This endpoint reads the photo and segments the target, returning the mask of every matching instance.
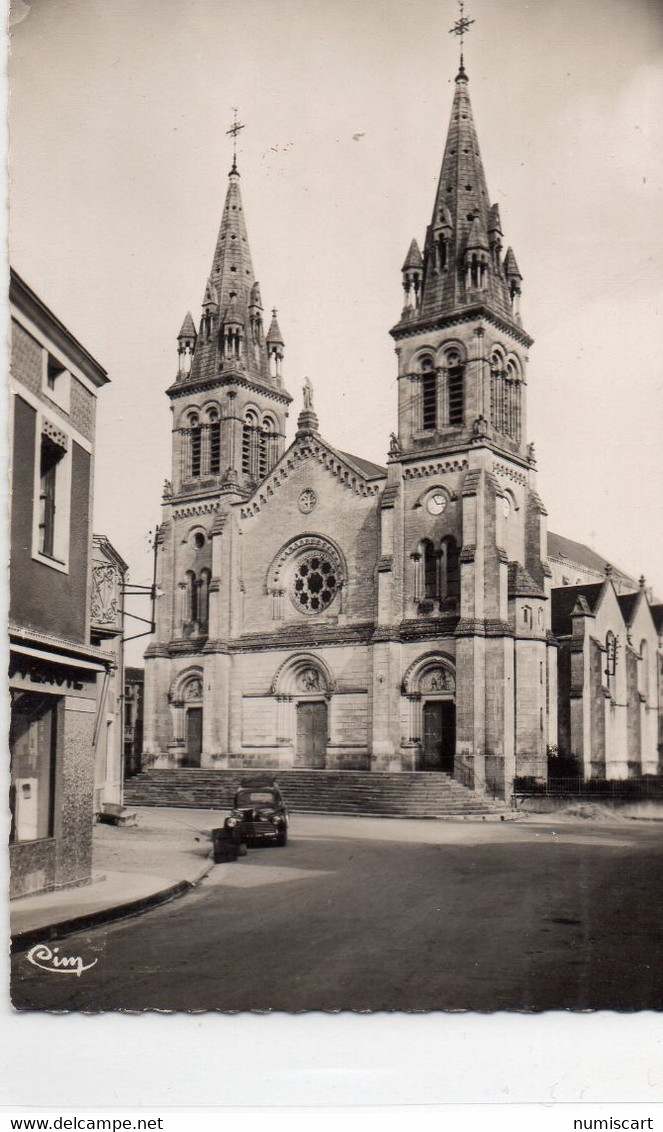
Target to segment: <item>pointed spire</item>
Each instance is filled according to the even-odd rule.
[[[424,255],[423,287],[418,317],[431,317],[454,311],[479,300],[502,317],[513,318],[511,298],[499,259],[501,224],[497,207],[491,206],[470,99],[468,78],[461,59],[432,219],[428,229]],[[468,264],[468,250],[481,252],[480,263]],[[492,255],[482,256],[492,250]]]
[[[489,246],[487,233],[479,213],[473,219],[467,240],[466,247],[467,250],[476,250],[474,249],[488,250]]]
[[[515,256],[511,247],[509,247],[505,256],[504,265],[504,273],[508,281],[512,279],[522,281],[522,276],[519,269]]]
[[[403,272],[413,269],[421,269],[423,266],[423,257],[416,239],[412,239],[408,253],[402,268]]]
[[[209,278],[206,285],[203,303],[204,312],[191,372],[192,380],[228,369],[238,370],[250,379],[269,382],[270,378],[267,350],[262,333],[260,288],[255,279],[240,187],[240,177],[235,160],[233,160]]]
[[[180,331],[178,335],[178,381],[187,379],[190,372],[197,336],[195,327],[191,313],[187,312]]]
[[[191,339],[195,341],[197,334],[191,312],[187,312],[180,331],[178,335],[178,340]]]
[[[277,319],[277,311],[275,307],[272,312],[272,318],[266,340],[269,345],[284,345],[284,341]]]
[[[502,236],[502,231],[499,207],[495,202],[490,208],[488,224],[488,234],[496,233]]]

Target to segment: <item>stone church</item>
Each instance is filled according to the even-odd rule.
[[[499,210],[489,195],[470,103],[467,74],[460,65],[438,187],[422,251],[413,239],[402,267],[404,307],[392,333],[398,365],[397,423],[385,468],[331,446],[320,433],[312,388],[307,381],[294,442],[286,448],[286,420],[292,401],[283,379],[284,342],[275,311],[267,323],[252,261],[236,163],[232,169],[198,329],[188,313],[178,337],[179,373],[167,391],[173,412],[172,478],[165,485],[158,551],[158,627],[145,659],[145,759],[156,768],[317,768],[387,772],[444,770],[468,787],[505,796],[517,776],[546,777],[548,753],[557,750],[559,643],[552,630],[552,572],[547,553],[546,512],[536,488],[536,462],[527,431],[528,336],[520,314],[521,276],[513,249],[505,248]],[[648,697],[648,754],[632,772],[617,751],[612,768],[588,751],[576,751],[587,775],[656,772],[661,639],[650,612]],[[574,562],[573,582],[615,588]],[[568,594],[563,628],[569,639],[581,629]],[[582,704],[575,709],[576,735],[593,742]],[[566,701],[579,687],[566,679],[562,715],[570,735]],[[592,609],[583,597],[583,634],[590,640]],[[600,659],[597,679],[605,692]]]

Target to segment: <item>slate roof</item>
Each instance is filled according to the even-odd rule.
[[[551,590],[551,605],[552,631],[557,636],[571,635],[572,630],[571,615],[579,598],[584,598],[591,613],[595,612],[605,585],[604,581],[581,585],[557,587]]]
[[[656,603],[650,606],[650,610],[659,636],[663,636],[663,604]]]
[[[621,578],[636,588],[637,584],[633,578],[609,560],[585,545],[550,531],[548,531],[548,556],[558,558],[604,575],[606,563],[611,565],[614,573],[618,574]]]
[[[195,339],[197,335],[191,312],[187,312],[178,336],[179,339],[186,338],[191,338]]]
[[[513,561],[509,562],[508,573],[508,592],[509,596],[529,596],[544,597],[545,595],[541,586],[537,584],[531,576],[520,563]]]
[[[461,68],[457,77],[445,148],[432,218],[428,228],[424,248],[424,274],[420,308],[416,317],[425,319],[455,310],[477,300],[476,291],[466,285],[465,258],[468,248],[488,248],[487,232],[490,223],[495,224],[495,213],[491,214],[491,204],[474,121],[466,72]],[[479,300],[497,315],[513,323],[511,302],[503,264],[490,262]],[[444,232],[447,238],[447,270],[439,271],[437,265],[437,248],[439,237]]]
[[[634,615],[637,602],[641,591],[639,590],[632,593],[617,595],[617,599],[626,625],[629,626],[631,623]]]
[[[407,256],[404,262],[402,270],[405,271],[413,268],[417,269],[423,267],[423,258],[416,239],[412,239]]]
[[[369,478],[373,479],[386,477],[387,473],[387,469],[363,458],[341,451],[337,449],[340,456],[351,464]]]

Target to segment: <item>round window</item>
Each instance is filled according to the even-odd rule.
[[[324,552],[311,552],[298,560],[293,579],[291,597],[296,607],[302,612],[315,615],[329,607],[337,594],[340,582],[338,569],[331,557]]]

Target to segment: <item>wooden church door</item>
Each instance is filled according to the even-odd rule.
[[[455,704],[448,700],[430,700],[424,704],[423,713],[422,769],[442,771],[453,773],[455,747]]]
[[[319,769],[324,768],[327,736],[327,703],[318,701],[308,702],[304,701],[297,704],[297,744],[296,749],[298,765]]]

